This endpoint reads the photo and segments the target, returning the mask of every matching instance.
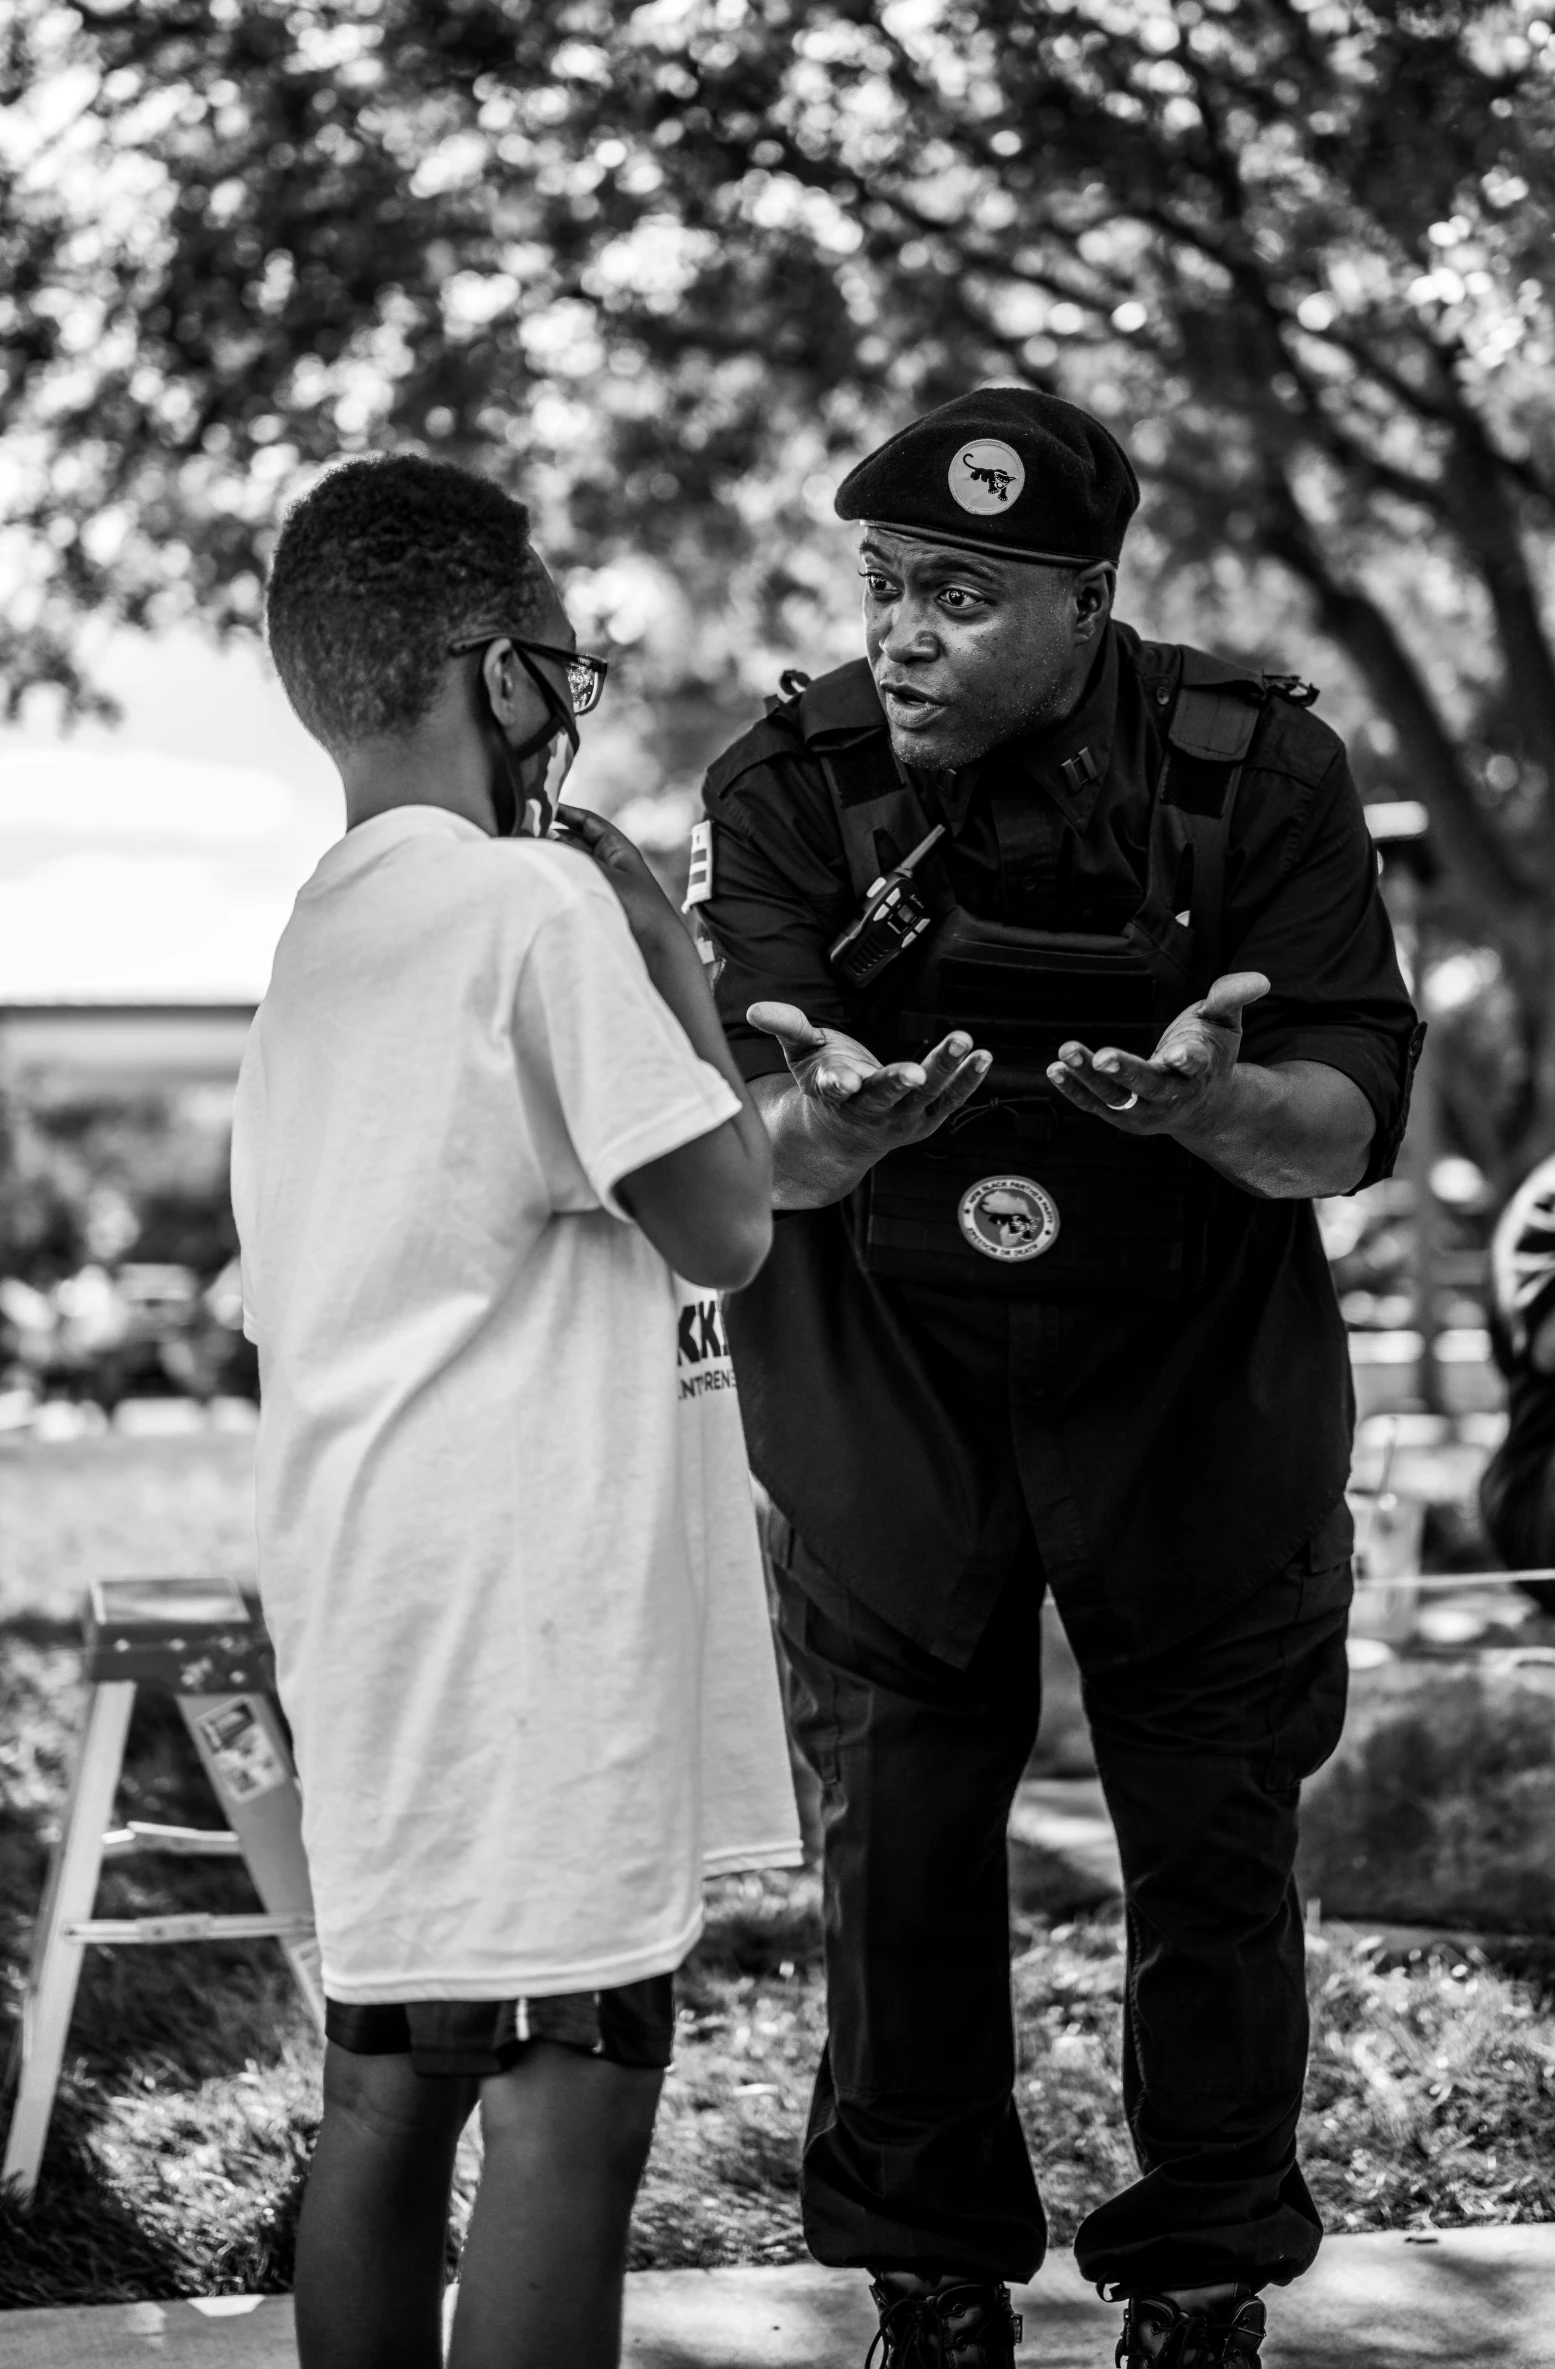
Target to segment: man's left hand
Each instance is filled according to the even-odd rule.
[[[1250,970],[1217,978],[1203,999],[1180,1013],[1166,1029],[1148,1062],[1112,1046],[1094,1052],[1077,1041],[1066,1041],[1046,1074],[1073,1106],[1105,1120],[1120,1131],[1135,1136],[1191,1133],[1213,1118],[1214,1108],[1239,1058],[1244,1007],[1269,992],[1269,978]]]

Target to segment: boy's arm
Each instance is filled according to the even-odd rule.
[[[589,853],[617,895],[654,987],[679,1022],[696,1054],[727,1080],[741,1107],[726,1123],[621,1178],[614,1187],[618,1200],[679,1275],[711,1289],[736,1289],[752,1280],[771,1246],[772,1162],[767,1132],[728,1048],[697,949],[634,844],[606,820],[583,809],[566,806],[557,810],[574,841]]]

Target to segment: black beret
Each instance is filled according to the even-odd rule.
[[[1105,426],[1076,405],[1040,391],[993,386],[953,399],[909,424],[859,463],[844,480],[834,500],[838,517],[872,522],[923,539],[1019,559],[1066,562],[1118,561],[1125,529],[1139,501],[1139,484],[1126,452]]]

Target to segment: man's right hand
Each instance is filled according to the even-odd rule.
[[[760,1001],[748,1008],[747,1021],[779,1042],[802,1108],[799,1114],[770,1110],[780,1207],[820,1206],[843,1197],[885,1153],[930,1136],[970,1098],[991,1067],[991,1054],[974,1048],[968,1036],[953,1031],[920,1062],[881,1063],[869,1049],[841,1031],[814,1026],[797,1006]]]

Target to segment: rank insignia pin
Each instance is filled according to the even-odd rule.
[[[690,857],[688,881],[682,910],[688,912],[711,899],[714,892],[714,875],[712,829],[710,820],[704,819],[693,826],[690,835]]]

